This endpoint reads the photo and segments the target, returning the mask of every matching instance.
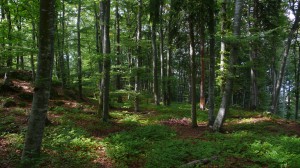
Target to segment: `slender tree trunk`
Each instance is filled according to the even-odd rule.
[[[66,86],[67,81],[65,73],[66,72],[65,67],[64,53],[65,49],[65,0],[63,0],[62,3],[63,8],[62,15],[61,23],[62,29],[61,44],[61,48],[59,52],[59,60],[60,70],[60,74],[62,81],[62,87],[65,88]]]
[[[117,52],[117,56],[116,60],[117,66],[120,66],[121,64],[120,59],[121,55],[119,54],[121,54],[120,37],[120,22],[119,5],[119,0],[117,0],[116,3],[116,8],[115,10],[116,19],[115,23],[116,21],[116,35],[117,49],[116,54]],[[118,74],[116,76],[116,88],[117,90],[121,90],[122,89],[121,82],[121,76],[122,75]],[[122,103],[122,96],[120,95],[118,95],[117,101],[118,103]]]
[[[160,101],[159,102],[158,83],[158,75],[157,58],[157,52],[156,35],[156,21],[153,21],[152,24],[151,29],[151,33],[152,49],[152,63],[153,79],[153,85],[154,101],[156,105],[159,105]]]
[[[295,67],[296,74],[295,72],[296,79],[295,82],[296,80],[296,87],[295,85],[296,89],[295,94],[296,99],[295,106],[295,120],[299,119],[298,118],[299,110],[299,95],[300,83],[300,79],[299,81],[300,77],[300,47],[298,43],[298,49],[299,47],[298,54],[299,54],[298,59],[297,67]],[[296,65],[296,60],[295,63]]]
[[[82,65],[81,48],[81,35],[80,30],[81,14],[81,0],[79,0],[78,4],[77,23],[77,65],[78,85],[79,97],[80,99],[84,98],[82,96]]]
[[[103,122],[107,122],[109,118],[109,97],[110,77],[110,66],[111,68],[110,51],[111,53],[110,44],[109,32],[110,26],[109,27],[110,18],[110,0],[104,0],[103,5],[103,16],[104,20],[103,35],[103,43],[102,41],[104,58],[103,61],[103,113],[102,118]]]
[[[22,155],[22,161],[25,162],[35,157],[39,156],[41,147],[44,129],[47,110],[48,110],[48,102],[50,95],[51,80],[54,54],[53,50],[54,38],[54,15],[55,0],[40,0],[40,15],[39,38],[40,38],[37,73],[34,92],[31,112],[29,121],[28,128],[25,139],[25,144]],[[30,165],[25,164],[25,166],[30,167]]]
[[[137,71],[135,77],[135,92],[136,94],[134,102],[134,106],[135,112],[141,111],[140,110],[139,106],[140,102],[139,94],[140,90],[140,72],[139,74],[141,63],[141,49],[142,31],[142,23],[141,19],[142,15],[142,7],[143,3],[142,0],[138,0],[138,7],[137,24],[137,56],[136,65]]]
[[[35,70],[34,57],[34,53],[35,52],[31,51],[30,60],[32,75],[32,80],[35,81]],[[32,22],[32,49],[35,49],[36,47],[36,33],[35,35],[36,31],[35,28],[35,24],[36,23]]]
[[[250,108],[255,111],[258,106],[259,101],[258,100],[258,91],[257,76],[257,72],[256,67],[258,55],[258,41],[256,40],[252,40],[250,43],[251,48],[250,55],[251,69],[250,67],[251,77],[250,96]],[[259,18],[258,17],[258,0],[254,0],[253,7],[253,12],[252,16],[254,21],[253,22],[249,21],[249,26],[250,28],[255,30],[258,29],[258,23],[257,23]],[[257,33],[257,31],[253,31],[253,33]],[[251,11],[251,9],[248,10]],[[250,14],[252,13],[250,12],[249,12]]]
[[[209,126],[213,126],[214,118],[214,108],[215,102],[214,104],[215,98],[215,56],[215,12],[215,0],[213,0],[210,4],[208,14],[209,12],[209,28],[210,40],[209,38],[210,46],[210,55],[209,74],[209,102],[208,123]]]
[[[163,24],[163,5],[162,0],[161,0],[160,11],[160,34],[160,54],[161,70],[161,90],[162,100],[164,105],[167,105],[167,100],[166,83],[166,77],[165,66],[164,49],[164,41]]]
[[[8,54],[7,63],[7,67],[11,68],[13,64],[13,61],[12,56],[13,58],[12,51],[12,25],[11,14],[10,10],[8,6],[8,0],[6,0],[5,8],[6,18],[7,16],[8,28],[8,37],[7,35],[8,43]]]
[[[104,7],[104,2],[102,1],[100,1],[99,6],[100,11],[99,12],[98,22],[96,22],[96,26],[98,27],[96,33],[96,41],[98,41],[96,45],[97,45],[97,51],[99,54],[103,54],[103,44],[102,46],[103,38],[104,20],[104,13],[103,15]],[[101,118],[103,110],[103,76],[99,81],[99,93],[98,110],[98,114]],[[103,70],[103,59],[99,58],[98,61],[98,70],[99,74],[102,74]],[[97,19],[97,12],[95,12],[96,17]],[[96,8],[95,11],[97,11]]]
[[[200,43],[201,49],[201,72],[200,89],[200,109],[203,110],[205,109],[205,95],[204,91],[205,83],[205,63],[204,59],[205,51],[204,53],[205,47],[205,34],[204,25],[201,25],[200,31],[201,45]]]
[[[221,6],[221,37],[220,60],[220,70],[221,76],[224,76],[225,66],[224,68],[225,63],[226,47],[225,41],[224,38],[225,34],[226,36],[227,22],[227,6],[228,0],[223,0]],[[224,88],[224,80],[225,79],[221,78],[221,93],[223,92]]]
[[[190,14],[189,19],[189,34],[190,52],[190,78],[191,88],[190,86],[191,104],[192,105],[191,109],[192,127],[197,127],[197,123],[196,106],[196,75],[195,50],[194,32],[194,27],[192,17]]]
[[[282,56],[281,66],[278,79],[277,80],[276,85],[274,98],[270,109],[272,113],[276,114],[278,109],[278,103],[280,92],[281,87],[285,72],[285,68],[286,66],[287,60],[289,53],[291,42],[294,36],[294,34],[299,27],[300,13],[300,8],[298,8],[296,13],[295,20],[289,33],[286,44],[284,52]],[[298,1],[298,5],[299,7],[299,3]]]
[[[229,103],[232,89],[232,85],[233,81],[232,76],[234,76],[235,71],[233,66],[235,65],[235,61],[238,55],[239,47],[238,40],[239,40],[241,25],[241,21],[243,4],[243,0],[236,0],[235,5],[234,21],[233,26],[233,34],[236,38],[236,42],[232,44],[232,48],[231,52],[229,68],[229,72],[232,75],[228,75],[226,80],[225,89],[222,98],[221,104],[216,118],[213,126],[213,130],[215,131],[219,131],[221,127],[222,127],[225,120],[226,114],[228,110]]]

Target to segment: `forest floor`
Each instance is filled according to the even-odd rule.
[[[173,104],[168,107],[151,105],[146,103],[142,105],[142,112],[137,113],[133,112],[130,103],[113,104],[114,108],[110,112],[111,118],[109,123],[102,123],[96,112],[98,107],[87,97],[83,101],[79,101],[76,92],[69,90],[64,91],[57,85],[53,86],[48,117],[52,123],[45,128],[41,158],[36,161],[36,167],[71,167],[102,167],[106,168],[117,167],[130,167],[137,168],[141,167],[158,168],[183,167],[300,167],[300,124],[294,121],[282,119],[263,112],[251,112],[241,109],[231,109],[223,129],[220,133],[211,132],[207,125],[207,111],[197,111],[198,123],[198,128],[190,128],[190,104]],[[33,89],[31,83],[22,79],[12,79],[11,89],[0,90],[0,167],[7,168],[19,167],[28,117],[30,111]]]

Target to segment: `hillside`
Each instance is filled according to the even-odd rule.
[[[184,104],[173,104],[169,107],[155,107],[150,104],[143,104],[141,113],[135,113],[127,106],[120,104],[118,108],[112,109],[110,113],[112,117],[109,123],[102,123],[96,113],[96,105],[87,100],[79,101],[72,97],[76,92],[69,90],[63,94],[60,87],[54,86],[52,90],[54,94],[51,98],[48,117],[51,122],[46,128],[42,149],[43,153],[41,158],[37,163],[37,167],[148,167],[195,167],[199,164],[205,167],[281,167],[298,167],[300,163],[300,124],[294,121],[281,119],[262,112],[249,112],[238,109],[231,109],[224,128],[221,133],[210,132],[206,125],[207,111],[197,111],[198,119],[198,128],[190,128],[190,105]],[[0,167],[11,168],[19,166],[28,116],[29,115],[33,89],[32,85],[28,80],[12,78],[10,86],[11,89],[1,90],[0,127],[1,134],[0,139]]]

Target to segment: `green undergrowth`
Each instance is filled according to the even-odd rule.
[[[296,168],[300,166],[300,138],[285,128],[278,119],[266,113],[260,112],[251,112],[239,109],[231,109],[222,133],[214,133],[204,129],[199,138],[185,138],[172,127],[160,124],[162,120],[190,118],[190,105],[184,104],[174,104],[169,107],[161,106],[157,107],[147,104],[143,104],[141,113],[135,113],[125,109],[121,110],[115,110],[110,112],[111,117],[109,123],[103,123],[96,113],[83,111],[79,108],[52,107],[49,112],[50,116],[56,116],[51,119],[54,124],[46,127],[43,141],[42,154],[33,167],[58,167],[102,167],[98,160],[111,160],[114,166],[123,168],[130,167],[162,168],[179,167],[194,160],[217,158],[205,166],[212,167],[281,167]],[[7,167],[19,167],[21,153],[23,146],[26,127],[19,122],[19,118],[26,118],[28,112],[21,108],[15,108],[8,112],[0,108],[1,115],[0,128],[1,132],[0,141],[4,150],[0,150],[0,165]],[[198,122],[207,122],[207,111],[197,110]],[[188,125],[179,125],[177,129],[184,128],[183,131],[191,129]],[[105,155],[99,155],[105,151]]]

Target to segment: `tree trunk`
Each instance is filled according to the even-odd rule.
[[[96,37],[98,40],[97,45],[96,43],[97,51],[99,54],[103,54],[103,44],[102,46],[103,38],[104,20],[104,13],[103,15],[104,7],[104,2],[102,1],[100,1],[99,6],[100,11],[99,12],[99,28],[97,29],[98,31]],[[101,118],[102,117],[103,109],[103,78],[102,76],[99,80],[99,93],[98,110],[98,114]],[[103,58],[99,58],[98,61],[98,70],[99,74],[102,74],[103,70]],[[97,21],[96,24],[97,26]]]
[[[299,119],[298,118],[299,110],[299,95],[300,83],[300,79],[299,81],[300,77],[300,47],[298,43],[298,49],[299,47],[298,54],[299,54],[298,59],[297,67],[295,67],[295,72],[296,72],[295,74],[296,78],[295,82],[296,80],[296,87],[295,85],[296,89],[295,94],[296,99],[295,106],[295,120]],[[296,60],[295,63],[296,65]]]
[[[53,65],[54,51],[53,53],[54,39],[54,16],[55,0],[40,0],[40,15],[39,38],[40,38],[37,73],[34,92],[31,112],[29,121],[28,128],[25,139],[25,144],[22,155],[22,161],[25,162],[35,157],[39,156],[41,147],[44,129],[47,110],[48,110],[48,101],[50,96],[51,78]],[[25,164],[25,166],[30,167],[30,165]]]
[[[258,41],[254,39],[255,40],[250,41],[251,50],[250,53],[250,60],[251,64],[250,73],[251,78],[250,95],[250,109],[255,110],[258,106],[259,101],[258,100],[258,91],[257,76],[257,72],[256,67],[258,55]],[[257,23],[259,18],[258,17],[258,0],[254,0],[253,8],[253,12],[252,16],[254,21],[253,22],[249,21],[249,28],[254,30],[258,29],[258,23]],[[257,33],[257,31],[250,31],[250,33]],[[251,11],[251,9],[248,10]]]
[[[120,37],[120,22],[119,5],[119,1],[117,0],[116,5],[116,34],[117,50],[116,52],[117,56],[116,60],[117,66],[120,66],[121,64],[120,59],[121,55],[119,54],[121,54]],[[118,74],[116,76],[116,88],[117,90],[121,90],[122,89],[121,80],[121,76],[122,75]],[[117,100],[118,103],[122,103],[122,96],[120,95],[118,95]]]
[[[167,101],[166,88],[166,82],[165,77],[166,75],[165,70],[165,66],[164,49],[164,41],[163,24],[163,4],[161,0],[160,9],[160,34],[160,54],[161,70],[161,93],[163,104],[163,105],[167,105]]]
[[[228,0],[223,0],[221,6],[221,37],[220,60],[220,70],[221,76],[224,76],[225,66],[224,68],[225,64],[226,46],[225,42],[224,37],[226,35],[227,23],[227,6]],[[225,79],[221,78],[221,93],[223,92],[224,88],[224,80]]]
[[[209,74],[209,102],[208,123],[209,126],[213,126],[214,118],[214,108],[215,102],[214,104],[215,98],[215,56],[215,12],[215,1],[213,0],[210,4],[208,14],[209,12],[209,27],[210,41],[209,39],[210,45],[210,55]]]
[[[78,2],[77,25],[77,68],[78,85],[79,97],[81,101],[83,97],[82,96],[82,65],[81,48],[81,35],[80,30],[81,14],[81,0],[78,1]]]
[[[103,3],[103,16],[104,20],[103,33],[103,43],[102,41],[104,58],[103,61],[103,109],[102,118],[103,122],[107,122],[109,118],[109,97],[110,77],[110,65],[111,67],[110,52],[111,52],[110,45],[109,31],[110,27],[109,25],[110,19],[110,0],[104,0]]]
[[[234,21],[233,26],[233,35],[234,35],[236,39],[235,43],[232,44],[232,48],[230,56],[229,73],[231,74],[227,76],[224,93],[223,94],[221,104],[216,118],[214,122],[213,129],[215,131],[219,131],[221,127],[222,127],[225,120],[226,114],[228,110],[229,102],[231,94],[232,88],[233,79],[232,79],[235,73],[234,70],[235,61],[238,55],[239,47],[239,42],[238,44],[240,33],[241,25],[241,21],[243,4],[243,0],[236,0],[235,5]]]
[[[152,21],[151,32],[152,49],[152,63],[153,79],[153,85],[154,101],[156,105],[159,105],[160,101],[159,101],[158,84],[158,75],[157,58],[157,52],[156,35],[156,21],[154,21],[153,23]]]
[[[63,0],[62,3],[63,8],[62,15],[61,23],[62,29],[61,43],[61,47],[59,52],[59,62],[60,70],[60,74],[62,81],[62,87],[65,88],[66,86],[66,81],[67,81],[65,73],[66,72],[65,67],[64,53],[65,47],[65,0]]]
[[[201,50],[201,63],[200,61],[201,67],[201,72],[200,89],[200,109],[203,110],[205,109],[205,95],[204,91],[205,83],[205,63],[204,59],[205,51],[204,53],[205,47],[205,30],[204,25],[201,25],[200,31],[201,41],[200,39],[201,43],[200,42]]]
[[[12,56],[13,58],[12,51],[12,29],[13,31],[12,27],[12,23],[10,10],[8,6],[8,1],[6,0],[5,7],[5,11],[7,19],[8,25],[8,34],[7,38],[8,42],[8,51],[7,66],[9,68],[11,68],[13,64],[13,61]]]
[[[285,72],[285,68],[286,66],[287,60],[289,53],[291,42],[294,36],[295,31],[297,30],[299,26],[300,12],[300,8],[298,8],[296,14],[295,20],[290,31],[287,39],[286,46],[284,52],[282,56],[283,57],[281,62],[281,66],[278,79],[277,80],[276,85],[274,98],[272,102],[271,108],[270,109],[272,113],[276,114],[278,109],[278,103],[280,92],[281,87]],[[300,3],[298,1],[298,7]]]
[[[137,71],[135,77],[135,93],[134,108],[135,112],[141,111],[140,110],[139,106],[140,102],[139,96],[140,88],[140,72],[139,74],[141,63],[141,49],[142,31],[142,23],[141,19],[142,15],[142,4],[143,4],[142,0],[139,0],[138,3],[138,8],[137,25],[137,56],[136,65]]]
[[[32,74],[32,80],[35,81],[35,75],[36,77],[35,73],[35,69],[34,58],[34,53],[35,52],[31,51],[30,57],[30,61]],[[36,23],[32,22],[32,45],[33,43],[32,48],[32,50],[37,49],[36,48],[36,33],[35,35],[36,31],[35,28],[35,24]]]
[[[189,34],[190,52],[190,80],[191,86],[190,88],[191,102],[192,108],[191,106],[191,111],[192,127],[197,127],[197,123],[196,106],[196,75],[195,50],[194,32],[194,28],[192,16],[190,14],[189,18],[188,23],[189,21]]]

